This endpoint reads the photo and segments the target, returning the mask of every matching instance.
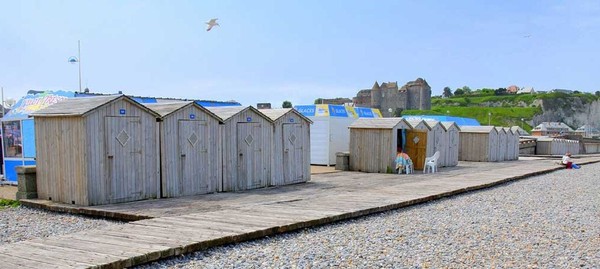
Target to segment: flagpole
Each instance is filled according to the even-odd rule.
[[[79,92],[82,92],[81,79],[81,64],[80,47],[80,40],[78,40],[78,60],[79,76]]]
[[[2,98],[1,102],[2,100],[1,106],[2,104],[2,117],[6,116],[5,115],[5,109],[4,94],[3,87],[0,87],[1,93],[1,100]]]

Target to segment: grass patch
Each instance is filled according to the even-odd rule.
[[[12,208],[20,206],[20,202],[15,200],[4,199],[0,199],[0,208],[3,208],[12,207]]]
[[[530,120],[536,115],[542,113],[541,108],[537,107],[468,107],[446,106],[436,106],[429,110],[404,110],[401,115],[443,115],[463,117],[474,118],[479,121],[481,125],[488,125],[488,120],[491,125],[507,127],[512,126],[522,126],[525,130],[530,131],[533,127],[520,120],[523,119],[526,121]],[[491,111],[492,115],[488,116]]]

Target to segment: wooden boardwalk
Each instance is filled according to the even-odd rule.
[[[495,163],[481,163],[461,162],[458,167],[441,169],[440,173],[404,175],[344,172],[314,175],[310,183],[236,193],[225,193],[169,199],[143,201],[106,206],[82,207],[63,205],[37,200],[28,200],[23,202],[29,205],[63,211],[129,219],[140,219],[126,224],[53,237],[36,239],[0,246],[0,268],[119,268],[133,266],[206,248],[244,241],[403,207],[473,190],[489,187],[510,181],[560,169],[555,160],[522,160],[518,161]],[[581,164],[600,162],[600,157],[593,156],[575,160]]]

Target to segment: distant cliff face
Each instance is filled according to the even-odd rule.
[[[533,117],[533,125],[535,126],[543,122],[554,121],[563,122],[575,129],[582,126],[582,125],[589,124],[593,126],[600,126],[600,101],[597,100],[589,102],[582,98],[578,97],[569,97],[565,98],[560,98],[542,99],[538,100],[542,108],[543,113]]]

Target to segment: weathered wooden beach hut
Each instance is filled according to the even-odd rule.
[[[397,152],[397,148],[402,147],[403,137],[411,126],[402,118],[359,118],[350,125],[350,169],[356,171],[379,173],[385,173],[390,169],[395,170],[395,160]],[[414,157],[409,154],[415,165]]]
[[[506,160],[518,160],[519,142],[519,137],[518,133],[516,133],[509,127],[504,127],[505,131],[507,134],[507,156]]]
[[[222,121],[219,117],[194,102],[180,102],[145,104],[145,106],[159,114],[161,118],[160,125],[161,186],[161,197],[174,197],[203,194],[215,192],[222,177],[219,127]]]
[[[496,152],[497,154],[496,160],[498,161],[502,161],[506,160],[507,155],[506,154],[508,142],[507,139],[507,134],[503,127],[495,127],[497,132],[498,132],[498,147]]]
[[[428,146],[432,146],[431,149],[428,147],[428,151],[427,155],[432,156],[436,151],[440,151],[440,156],[437,161],[439,167],[446,167],[446,153],[448,145],[445,139],[446,133],[446,128],[442,125],[440,121],[433,120],[429,119],[424,119],[425,123],[429,126],[430,130],[428,133]]]
[[[413,162],[414,169],[418,170],[422,170],[424,168],[424,164],[425,158],[434,154],[432,151],[431,154],[427,153],[431,151],[433,147],[432,142],[429,142],[429,135],[430,127],[426,124],[424,120],[414,119],[406,120],[410,127],[407,131],[406,140],[405,151],[411,158]]]
[[[445,128],[446,131],[444,140],[447,145],[446,151],[445,166],[450,167],[458,165],[459,155],[459,137],[460,127],[454,122],[440,122]]]
[[[271,174],[271,160],[273,137],[273,128],[272,121],[258,110],[253,107],[208,107],[206,108],[224,121],[221,127],[221,140],[223,169],[222,174],[223,179],[218,189],[220,191],[240,191],[265,187],[270,184]]]
[[[159,165],[158,126],[156,122],[159,115],[130,98],[123,95],[87,97],[68,99],[50,106],[33,114],[37,149],[37,189],[39,198],[65,203],[81,205],[98,205],[125,202],[153,198],[157,198],[159,189]]]
[[[536,142],[536,155],[563,155],[567,152],[574,154],[579,154],[579,141],[575,140],[562,139],[558,138],[544,137],[539,137]]]
[[[285,185],[310,181],[311,176],[310,169],[310,126],[312,121],[294,109],[263,109],[259,111],[270,118],[273,123],[273,149],[271,168],[272,174],[271,181],[271,185]]]
[[[460,136],[459,140],[460,144],[459,151],[459,160],[464,161],[492,162],[497,161],[498,133],[494,126],[461,126]]]

